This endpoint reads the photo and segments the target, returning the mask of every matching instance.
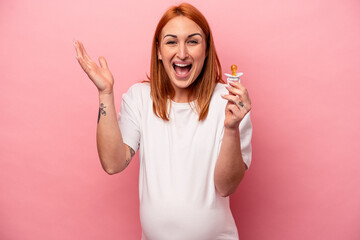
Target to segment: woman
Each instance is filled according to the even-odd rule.
[[[117,122],[114,104],[113,85],[114,81],[104,57],[99,58],[100,68],[88,57],[81,42],[75,41],[78,62],[98,88],[100,104],[97,131],[98,151],[102,166],[107,173],[114,174],[124,170],[137,150],[140,150],[140,171],[139,182],[140,214],[143,240],[163,240],[177,239],[181,240],[238,239],[237,229],[229,207],[229,195],[235,191],[251,161],[251,140],[252,128],[249,114],[251,103],[245,87],[239,82],[226,86],[221,79],[221,67],[215,49],[212,35],[207,21],[197,9],[187,3],[168,9],[159,22],[153,39],[150,76],[148,82],[135,84],[123,95],[119,121]]]

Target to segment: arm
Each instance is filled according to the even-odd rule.
[[[215,168],[214,178],[215,186],[220,195],[224,197],[228,196],[234,192],[241,181],[247,168],[242,157],[240,137],[239,127],[240,123],[245,116],[251,109],[251,102],[246,89],[241,83],[234,83],[228,88],[230,95],[223,95],[222,97],[228,101],[225,111],[224,132],[220,151]]]
[[[104,57],[99,58],[100,67],[88,56],[82,43],[78,41],[74,41],[74,45],[76,50],[77,55],[76,57],[82,68],[98,89],[99,93],[99,110],[97,130],[97,145],[99,157],[103,168],[108,174],[114,174],[120,172],[126,168],[135,153],[134,150],[125,144],[123,142],[119,126],[118,127],[114,100],[113,87],[114,81],[113,77],[109,69],[106,61]]]
[[[235,192],[237,187],[241,181],[245,173],[246,168],[247,168],[242,158],[240,138],[240,134],[238,129],[229,129],[225,128],[219,156],[216,163],[214,179],[216,188],[221,196],[225,197]]]
[[[120,172],[126,168],[130,162],[135,153],[135,151],[127,145],[123,143],[123,141],[118,123],[117,122],[116,112],[114,102],[114,94],[99,94],[99,110],[97,130],[97,147],[99,156],[103,169],[109,174],[114,174]]]

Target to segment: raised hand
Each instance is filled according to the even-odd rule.
[[[225,119],[224,126],[227,128],[238,128],[241,121],[244,117],[251,109],[251,101],[249,97],[247,89],[241,83],[237,82],[234,83],[230,82],[230,86],[225,86],[229,91],[229,95],[222,95],[222,98],[228,100],[225,111]]]
[[[109,69],[105,58],[102,56],[98,58],[100,65],[100,67],[88,56],[83,45],[80,41],[74,40],[74,44],[76,51],[77,56],[76,57],[79,63],[82,68],[98,89],[99,93],[104,93],[108,94],[112,93],[113,89],[114,81],[113,77]]]

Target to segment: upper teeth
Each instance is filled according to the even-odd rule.
[[[181,67],[185,67],[191,65],[189,64],[175,64],[176,66]]]

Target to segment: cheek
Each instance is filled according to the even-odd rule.
[[[163,59],[163,60],[168,61],[166,60],[171,60],[172,57],[176,51],[174,50],[176,49],[165,47],[163,47],[159,50],[161,50],[161,55]]]
[[[203,69],[201,68],[203,67],[205,60],[205,56],[204,54],[200,54],[196,56],[196,60],[197,64],[196,62],[197,68]]]
[[[194,52],[193,57],[198,61],[204,61],[206,56],[206,52],[205,49],[201,48],[198,48],[200,49],[196,49],[198,50]]]

